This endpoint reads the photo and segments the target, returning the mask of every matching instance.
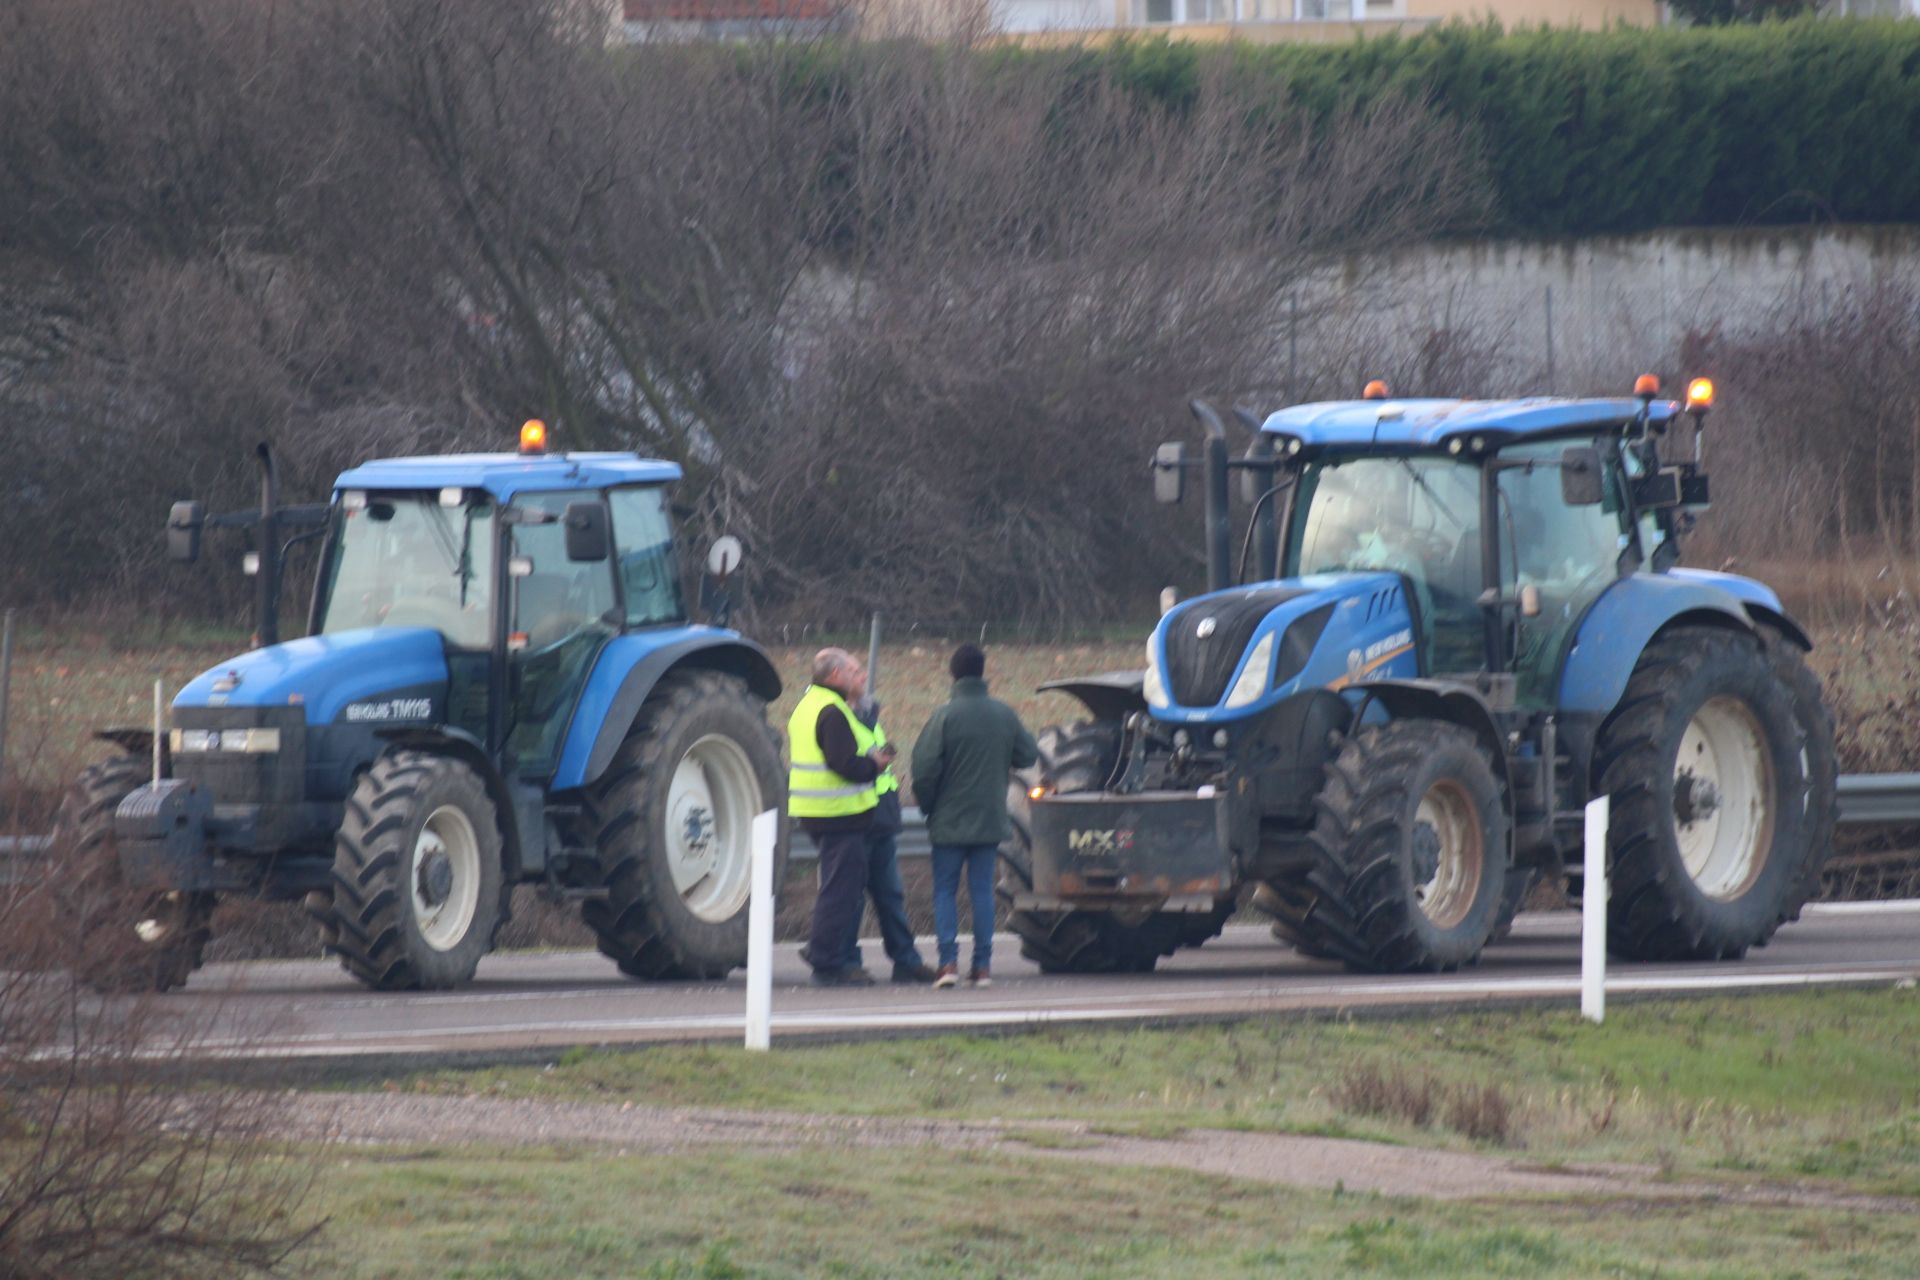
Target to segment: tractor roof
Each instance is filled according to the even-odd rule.
[[[1450,437],[1469,434],[1485,437],[1490,444],[1508,444],[1526,440],[1573,436],[1616,428],[1640,414],[1639,398],[1556,399],[1556,397],[1495,401],[1428,399],[1378,399],[1311,403],[1280,410],[1267,417],[1262,430],[1298,440],[1306,447],[1421,451],[1442,447]],[[1676,401],[1654,400],[1648,409],[1651,422],[1667,422],[1682,410]]]
[[[642,459],[631,453],[575,453],[561,454],[468,454],[385,459],[366,462],[338,476],[335,489],[398,490],[456,487],[483,489],[506,500],[521,492],[587,490],[616,485],[679,480],[683,470],[675,463]]]

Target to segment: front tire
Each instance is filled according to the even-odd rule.
[[[113,828],[114,815],[122,800],[150,779],[150,765],[139,759],[123,755],[84,769],[62,801],[52,832],[53,846],[62,860],[54,881],[64,943],[74,948],[72,969],[85,984],[104,993],[164,992],[183,985],[204,960],[215,896],[205,891],[172,890],[148,891],[124,883]]]
[[[1832,734],[1816,692],[1782,679],[1777,663],[1751,635],[1685,628],[1655,639],[1644,651],[1615,710],[1600,730],[1595,749],[1596,792],[1611,795],[1608,946],[1621,957],[1644,960],[1730,959],[1769,940],[1781,922],[1794,917],[1814,887],[1830,846],[1833,812]]]
[[[455,759],[415,750],[398,750],[381,757],[357,782],[336,839],[331,908],[322,919],[326,945],[356,979],[375,990],[448,989],[470,982],[481,958],[491,950],[496,929],[507,911],[499,816],[482,780],[469,766]]]
[[[1312,837],[1316,862],[1306,884],[1316,900],[1295,924],[1316,953],[1344,961],[1352,969],[1371,972],[1447,971],[1476,962],[1492,933],[1508,881],[1509,820],[1503,788],[1475,734],[1454,724],[1400,719],[1351,736],[1328,766]]]
[[[606,897],[587,900],[582,913],[603,951],[628,976],[645,979],[721,979],[746,960],[753,818],[769,808],[785,812],[786,796],[779,740],[766,722],[764,705],[739,679],[713,672],[691,671],[669,675],[651,693],[604,776],[587,791],[586,816],[598,853]],[[776,847],[774,884],[782,882],[786,852],[784,839]]]

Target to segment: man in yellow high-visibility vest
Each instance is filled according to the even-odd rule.
[[[863,665],[846,650],[828,648],[815,655],[811,682],[789,720],[789,813],[819,847],[819,884],[807,953],[817,986],[870,985],[872,976],[856,963],[854,946],[866,896],[869,837],[880,798],[878,781],[897,753],[891,745],[874,745],[874,735],[848,705],[865,696],[866,674]]]

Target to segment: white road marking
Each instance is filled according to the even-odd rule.
[[[206,1049],[249,1056],[297,1057],[369,1054],[412,1050],[422,1041],[544,1033],[590,1034],[599,1033],[735,1031],[745,1027],[742,1015],[710,1014],[666,1017],[543,1022],[463,1028],[308,1034],[259,1040],[212,1040]],[[873,1011],[834,1009],[773,1015],[774,1030],[899,1030],[1163,1018],[1191,1012],[1196,993],[1184,992],[1164,1003],[1136,1003],[1115,1007],[1096,1007],[1089,1001],[1063,1008],[978,1007],[920,1008]],[[1307,996],[1537,995],[1578,997],[1578,976],[1507,979],[1421,980],[1417,983],[1304,984],[1259,991],[1234,990],[1217,994],[1244,999]],[[1608,984],[1612,993],[1746,990],[1885,983],[1920,977],[1920,971],[1843,970],[1756,974],[1654,974],[1622,976]],[[1250,1008],[1240,1011],[1252,1016],[1270,1010]]]

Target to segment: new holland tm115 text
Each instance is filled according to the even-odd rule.
[[[1004,851],[1002,894],[1025,953],[1050,971],[1148,970],[1162,956],[1217,935],[1244,887],[1299,950],[1367,971],[1446,970],[1473,962],[1506,926],[1535,877],[1579,874],[1583,805],[1611,796],[1609,947],[1638,959],[1737,958],[1799,913],[1829,852],[1836,808],[1832,722],[1803,657],[1810,642],[1767,587],[1745,578],[1678,567],[1680,539],[1709,498],[1700,449],[1712,386],[1696,379],[1684,404],[1660,399],[1656,380],[1642,378],[1632,399],[1392,400],[1377,382],[1362,401],[1309,404],[1242,421],[1254,435],[1245,457],[1230,459],[1223,422],[1206,404],[1193,405],[1207,432],[1202,460],[1168,444],[1153,459],[1157,498],[1178,502],[1187,469],[1198,467],[1206,487],[1209,593],[1167,607],[1147,646],[1147,670],[1053,683],[1085,704],[1091,718],[1041,733],[1042,764],[1013,794],[1017,834]],[[1233,469],[1252,508],[1238,554],[1254,580],[1238,586],[1227,506]],[[1690,417],[1691,449],[1675,447]]]
[[[198,503],[176,504],[167,529],[173,559],[196,559],[204,526],[254,528],[262,646],[200,674],[173,699],[170,733],[121,729],[105,735],[129,752],[84,771],[61,807],[53,845],[68,865],[57,886],[77,936],[86,977],[100,987],[168,990],[200,964],[216,894],[303,900],[347,972],[374,989],[447,988],[469,981],[507,914],[512,886],[536,882],[578,898],[602,950],[629,976],[717,978],[745,961],[752,817],[786,805],[780,743],[764,717],[781,684],[767,655],[735,631],[688,623],[666,494],[680,468],[622,453],[547,454],[543,425],[527,423],[518,453],[370,461],[339,476],[326,506],[279,508],[265,446],[260,511],[207,518]],[[306,638],[273,644],[281,529],[304,526],[322,540]],[[722,575],[737,562],[737,542],[721,539]]]

